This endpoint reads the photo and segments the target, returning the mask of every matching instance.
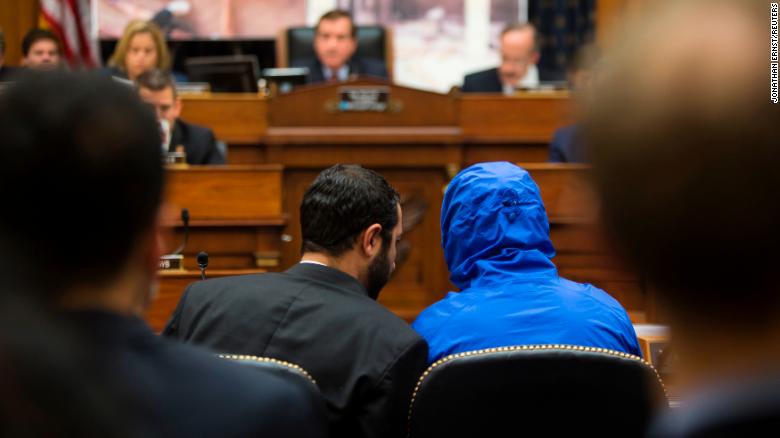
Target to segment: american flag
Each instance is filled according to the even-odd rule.
[[[96,39],[92,37],[90,30],[94,16],[89,0],[40,0],[40,11],[42,20],[49,29],[58,35],[62,43],[63,54],[72,68],[93,68],[99,65],[98,48]]]

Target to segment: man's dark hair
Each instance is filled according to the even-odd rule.
[[[136,79],[136,85],[138,88],[142,87],[154,91],[162,91],[169,87],[173,90],[174,99],[177,95],[176,91],[175,82],[173,75],[162,70],[158,69],[153,69],[145,72]]]
[[[30,50],[32,46],[37,42],[41,40],[50,40],[56,43],[57,47],[61,52],[61,47],[60,40],[54,33],[50,31],[45,29],[36,28],[29,31],[24,37],[22,43],[22,50],[24,56],[28,56]]]
[[[351,29],[350,33],[352,38],[355,39],[357,34],[357,29],[354,23],[354,21],[351,15],[348,11],[339,9],[335,9],[327,12],[320,17],[315,28],[315,33],[319,31],[319,27],[321,22],[327,20],[335,20],[345,18],[349,20]]]
[[[533,34],[533,38],[534,42],[533,47],[534,52],[538,53],[541,49],[541,43],[538,32],[536,28],[532,23],[526,22],[513,22],[515,23],[510,23],[503,28],[500,36],[502,37],[509,32],[530,30]]]
[[[0,194],[5,211],[0,217],[0,245],[5,251],[0,257],[13,257],[24,268],[18,273],[52,296],[62,289],[84,284],[100,286],[118,273],[143,232],[153,225],[160,204],[163,176],[160,154],[159,129],[154,115],[132,89],[100,76],[54,72],[30,72],[24,79],[3,90],[0,96]]]
[[[397,207],[399,200],[399,195],[382,176],[371,170],[355,165],[344,165],[340,164],[324,170],[313,182],[304,195],[300,209],[300,218],[303,242],[302,251],[324,252],[332,256],[338,256],[353,247],[359,234],[374,223],[382,226],[381,237],[385,247],[390,244],[393,229],[398,223]]]

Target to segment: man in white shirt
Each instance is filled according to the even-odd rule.
[[[535,28],[531,23],[511,24],[503,30],[501,36],[501,63],[498,67],[466,75],[461,92],[500,92],[506,94],[513,94],[517,88],[534,88],[539,86],[539,73],[536,65],[539,61],[540,56],[538,36]]]

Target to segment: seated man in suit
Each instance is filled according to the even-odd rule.
[[[80,392],[99,402],[93,415],[107,421],[103,425],[89,417],[74,422],[92,431],[91,436],[241,437],[250,436],[325,436],[325,411],[321,398],[299,382],[214,357],[211,353],[155,336],[142,319],[153,293],[160,252],[158,234],[164,174],[159,153],[159,126],[153,114],[133,91],[102,76],[31,72],[0,94],[0,196],[8,214],[0,215],[0,263],[4,269],[2,294],[18,293],[18,301],[35,302],[41,314],[52,313],[55,339],[67,332],[82,348],[66,357],[81,374],[63,376],[62,383],[81,380],[93,390]],[[33,430],[48,427],[40,419],[60,416],[60,412],[40,411],[60,394],[42,394],[32,386],[22,393],[16,385],[13,392],[2,392],[6,402],[0,408],[0,418],[7,418],[6,409],[26,414]],[[3,377],[8,377],[10,361],[3,354]],[[67,410],[87,400],[69,397]],[[24,363],[14,363],[10,370],[27,373]],[[56,430],[52,435],[71,435],[67,430]],[[38,356],[48,359],[50,351],[40,351]],[[102,425],[114,430],[95,430]],[[57,367],[48,376],[60,373]]]
[[[61,46],[59,38],[49,30],[36,28],[29,31],[24,37],[22,43],[22,50],[23,54],[22,65],[31,69],[55,69],[61,67]]]
[[[336,165],[322,172],[306,191],[300,209],[303,250],[302,261],[284,272],[216,279],[195,283],[188,287],[163,334],[222,352],[270,356],[298,364],[310,372],[322,391],[329,409],[332,437],[396,437],[404,435],[410,398],[417,380],[426,368],[427,345],[404,321],[375,301],[395,267],[396,243],[400,238],[402,221],[398,194],[379,174],[358,166]]]
[[[158,69],[152,69],[140,75],[136,81],[140,97],[149,105],[153,106],[159,119],[166,121],[169,128],[167,151],[172,152],[184,150],[188,164],[198,165],[215,164],[225,164],[225,159],[217,148],[215,136],[211,130],[205,127],[185,122],[179,118],[182,107],[181,99],[177,95],[174,80],[171,74]]]
[[[549,162],[576,163],[582,163],[587,162],[586,152],[579,123],[575,123],[556,130],[550,143]],[[583,94],[588,92],[591,87],[592,77],[592,72],[599,55],[598,49],[592,45],[586,45],[581,47],[567,69],[567,79],[573,95],[577,97],[578,101],[584,99]]]
[[[6,42],[2,30],[0,30],[0,82],[3,82],[12,80],[16,73],[16,68],[5,65],[5,54]]]
[[[350,76],[363,75],[387,78],[388,74],[383,61],[369,58],[363,58],[354,56],[357,46],[357,30],[350,14],[342,10],[333,10],[324,14],[319,20],[315,28],[314,45],[315,58],[296,60],[292,60],[292,66],[309,68],[309,83],[317,83],[327,81],[346,81]]]
[[[534,88],[539,86],[539,73],[536,65],[539,60],[539,43],[535,27],[531,23],[511,24],[503,30],[500,37],[501,43],[500,49],[501,63],[499,67],[486,70],[466,75],[460,91],[464,92],[503,93],[509,95],[513,94],[517,88]]]
[[[660,423],[653,437],[760,436],[780,427],[780,297],[777,280],[780,263],[780,204],[776,198],[780,180],[778,145],[780,106],[772,101],[766,48],[762,43],[770,10],[767,2],[696,1],[664,3],[668,7],[643,16],[620,41],[613,58],[604,63],[611,68],[599,74],[584,128],[605,221],[621,251],[642,272],[656,294],[671,328],[672,344],[678,358],[675,379],[683,404]],[[707,29],[729,29],[713,34]]]
[[[527,172],[516,165],[504,162],[478,164],[461,171],[448,185],[443,202],[441,218],[442,243],[452,282],[461,289],[424,310],[414,322],[413,327],[429,343],[429,362],[454,353],[493,347],[538,344],[567,344],[605,348],[641,356],[635,332],[626,312],[620,304],[605,292],[589,284],[579,284],[560,277],[551,259],[556,254],[549,237],[549,225],[538,187]]]

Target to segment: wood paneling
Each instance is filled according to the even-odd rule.
[[[335,111],[339,87],[344,85],[383,86],[385,82],[359,80],[339,85],[320,85],[301,88],[292,93],[269,99],[257,95],[228,94],[184,95],[182,118],[211,127],[219,139],[229,144],[228,162],[233,164],[288,163],[296,166],[320,168],[327,163],[342,162],[358,162],[370,165],[382,165],[385,156],[394,155],[396,161],[406,160],[406,166],[423,165],[455,165],[461,167],[478,162],[501,160],[516,162],[545,162],[548,156],[548,145],[555,129],[570,123],[575,118],[568,94],[564,92],[519,94],[513,97],[497,95],[444,95],[389,85],[391,102],[396,102],[395,110],[381,113]]]
[[[282,188],[282,167],[278,165],[265,165],[261,166],[192,166],[185,168],[170,168],[167,173],[166,190],[166,202],[175,208],[189,208],[191,224],[207,224],[211,221],[217,220],[223,223],[230,221],[238,223],[278,220],[282,214],[281,196]]]
[[[243,144],[256,145],[262,142],[268,126],[267,99],[261,95],[248,93],[208,93],[206,94],[185,94],[181,96],[183,102],[181,117],[186,121],[207,126],[213,130],[218,139],[230,144]]]
[[[190,238],[184,252],[184,268],[196,268],[195,256],[200,250],[210,254],[210,267],[229,269],[246,269],[256,267],[259,261],[271,269],[279,269],[281,231],[288,221],[283,209],[282,167],[278,165],[258,166],[195,166],[167,169],[166,206],[163,223],[175,231],[164,236],[164,250],[173,251],[183,240],[183,230],[180,218],[180,209],[187,208],[190,214]]]
[[[463,131],[463,141],[469,143],[548,143],[556,129],[573,122],[573,113],[568,92],[552,92],[550,93],[525,93],[510,97],[493,94],[465,94],[459,98],[459,124]]]
[[[332,85],[318,85],[302,87],[291,93],[275,97],[270,103],[269,124],[274,127],[407,127],[429,127],[440,126],[457,127],[456,110],[452,96],[418,90],[387,83],[383,81],[367,79],[358,79],[347,83]],[[375,87],[388,86],[390,111],[382,112],[338,112],[339,90],[343,87],[362,87]]]
[[[21,46],[24,35],[38,24],[39,8],[37,0],[0,0],[0,30],[4,32],[6,43],[5,64],[14,66],[20,64],[22,57],[22,53]]]

